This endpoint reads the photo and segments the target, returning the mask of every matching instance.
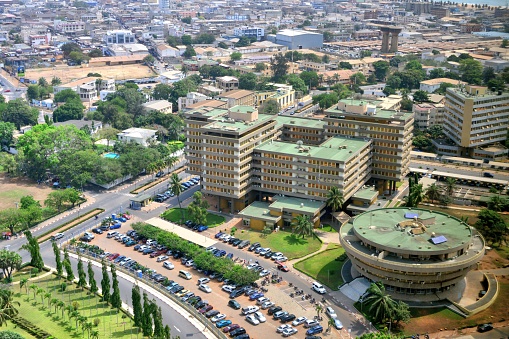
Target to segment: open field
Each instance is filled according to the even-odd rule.
[[[341,269],[345,261],[338,261],[335,259],[345,253],[344,249],[337,244],[329,244],[326,250],[321,252],[295,264],[294,267],[309,276],[334,290],[343,283],[341,276]]]
[[[123,312],[119,313],[104,303],[100,302],[98,296],[87,295],[87,290],[76,289],[76,285],[68,285],[67,289],[63,293],[59,288],[59,284],[64,282],[52,275],[43,279],[34,282],[37,287],[41,288],[47,292],[51,293],[51,299],[55,298],[64,302],[66,306],[71,304],[75,301],[79,303],[77,311],[83,316],[88,318],[87,321],[93,323],[94,319],[98,318],[100,322],[98,326],[93,326],[91,331],[98,331],[99,338],[131,338],[136,335],[137,329],[133,328],[131,319],[128,317],[122,318]],[[57,338],[83,338],[82,329],[78,322],[78,329],[76,329],[76,318],[69,319],[68,311],[53,307],[49,308],[47,298],[42,305],[41,294],[36,294],[35,300],[33,290],[29,288],[28,297],[24,288],[20,292],[19,287],[13,289],[16,294],[14,299],[20,302],[19,315]]]
[[[28,339],[37,339],[37,338],[24,330],[16,325],[9,321],[7,321],[7,323],[1,326],[0,331],[10,331],[18,334],[22,336],[23,338]]]
[[[275,251],[280,251],[291,260],[291,259],[300,258],[316,251],[321,248],[321,242],[316,237],[312,236],[303,238],[290,232],[281,230],[277,232],[273,232],[265,237],[261,232],[250,230],[242,232],[239,230],[235,233],[235,237],[244,240],[250,240],[251,244],[258,242],[260,243],[262,247],[268,247]]]
[[[164,212],[161,216],[165,220],[176,223],[179,223],[182,217],[182,213],[180,208],[172,208]],[[206,225],[211,228],[218,226],[224,223],[226,219],[222,216],[219,216],[211,213],[207,213],[206,220]],[[184,212],[184,221],[190,220],[190,216],[188,214],[187,209],[183,208]]]
[[[21,197],[28,195],[32,195],[35,200],[40,201],[42,206],[48,194],[52,192],[51,188],[42,184],[38,185],[31,180],[26,178],[11,178],[6,175],[6,173],[0,173],[0,210],[16,207],[16,203],[20,201]]]
[[[479,212],[475,211],[465,210],[458,210],[445,207],[441,206],[430,206],[420,205],[419,208],[438,211],[449,214],[455,217],[459,218],[464,217],[468,217],[468,224],[474,225],[477,220],[477,216]],[[509,214],[500,213],[503,220],[507,223],[509,222]],[[477,209],[483,209],[480,207],[473,207]]]
[[[134,64],[132,65],[97,66],[89,67],[85,67],[88,65],[78,66],[63,66],[51,68],[30,69],[26,69],[26,78],[36,80],[44,76],[49,83],[54,76],[60,78],[63,84],[67,83],[75,79],[86,77],[88,73],[97,73],[101,74],[102,78],[110,78],[118,80],[143,78],[157,75],[148,67],[141,64]]]

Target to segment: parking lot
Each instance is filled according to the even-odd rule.
[[[283,324],[268,314],[268,309],[260,309],[261,314],[266,318],[265,322],[255,325],[247,321],[245,315],[241,314],[241,308],[257,305],[257,300],[251,300],[244,294],[235,299],[242,307],[238,310],[228,307],[229,293],[222,290],[224,284],[214,279],[206,283],[212,291],[208,294],[198,288],[198,279],[207,277],[191,267],[186,267],[180,259],[175,259],[171,256],[165,260],[156,261],[157,259],[133,250],[134,246],[127,247],[113,238],[107,238],[107,232],[100,235],[96,235],[90,244],[95,245],[111,253],[117,253],[131,258],[140,264],[156,271],[169,279],[173,280],[184,288],[207,301],[216,310],[225,315],[225,319],[231,320],[233,324],[237,324],[245,329],[251,338],[262,338],[270,334],[270,337],[278,337],[282,334],[276,332],[277,328]],[[263,294],[283,310],[298,317],[304,317],[311,320],[317,314],[311,302],[311,298],[306,299],[296,293],[295,289],[283,280],[281,283],[275,284],[270,283],[265,286],[266,290]],[[334,328],[330,333],[326,333],[328,319],[323,313],[323,320],[321,324],[325,331],[318,336],[332,338],[349,337],[345,329],[339,332]],[[274,261],[260,257],[258,260],[261,265],[270,272],[268,278],[277,273],[279,277],[289,273],[277,271]],[[299,331],[290,337],[294,338],[305,338],[307,329],[301,324],[294,327]],[[185,270],[192,274],[192,278],[187,280],[179,276],[179,270]],[[127,221],[120,229],[115,230],[125,234],[130,228],[131,221]],[[163,268],[165,261],[169,267],[173,266],[173,269]],[[261,288],[262,278],[258,282]],[[304,296],[310,292],[305,291]],[[241,259],[235,257],[231,259]]]

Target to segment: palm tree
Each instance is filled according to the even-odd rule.
[[[382,282],[379,282],[371,284],[367,291],[368,295],[364,299],[364,303],[367,307],[368,313],[379,323],[385,323],[386,319],[390,321],[395,310],[396,310],[397,304],[390,295],[386,293],[385,288]]]
[[[89,339],[98,339],[99,337],[99,332],[97,331],[91,331],[90,336],[91,338]]]
[[[456,187],[456,179],[451,177],[447,177],[449,178],[446,178],[445,183],[446,189],[448,196],[452,196]]]
[[[177,196],[180,212],[181,210],[181,223],[183,222],[184,218],[184,211],[181,206],[180,195],[183,191],[181,181],[177,173],[173,173],[170,178],[170,182],[169,187],[170,185],[171,191]]]
[[[58,312],[57,311],[58,305],[59,300],[55,298],[52,298],[49,303],[54,306],[54,313]]]
[[[43,309],[44,307],[44,300],[46,291],[45,290],[41,288],[37,288],[36,294],[41,296],[41,302],[43,305]]]
[[[68,305],[64,307],[67,312],[69,321],[69,324],[72,317],[71,316],[74,311],[74,307],[73,309],[72,305]]]
[[[87,331],[88,337],[90,339],[90,333],[93,327],[92,323],[90,322],[86,322],[82,324],[82,329],[85,331]]]
[[[305,215],[298,215],[295,219],[295,221],[291,224],[294,228],[294,232],[302,236],[302,238],[313,233],[313,225],[311,221],[310,220],[309,216]]]
[[[75,323],[76,329],[78,328],[78,324],[80,315],[78,311],[72,311],[69,316],[69,322],[71,322],[71,319],[75,318]]]
[[[32,284],[31,286],[30,284],[30,289],[33,291],[34,295],[34,299],[36,299],[36,297],[38,286],[36,284]]]
[[[156,167],[155,163],[149,163],[146,167],[146,171],[148,174],[152,174],[152,180],[154,180],[155,170],[156,172]]]
[[[178,161],[178,157],[174,156],[169,156],[165,158],[165,164],[167,168],[167,172],[170,173],[170,168],[174,166]]]
[[[52,296],[50,292],[46,292],[45,294],[44,292],[44,298],[48,300],[48,307],[51,308],[51,298]]]
[[[82,328],[83,334],[84,335],[85,330],[84,325],[87,323],[88,319],[87,317],[81,315],[79,316],[78,317],[78,321]]]
[[[326,203],[327,206],[331,207],[332,211],[332,212],[336,212],[337,210],[342,209],[343,203],[344,205],[344,200],[343,195],[339,188],[333,185],[327,194],[327,198]]]
[[[499,212],[503,210],[506,204],[506,199],[501,198],[499,195],[493,195],[488,202],[488,208],[494,211]]]
[[[331,327],[335,325],[335,319],[333,318],[329,318],[328,323],[327,332],[330,332],[331,331]]]
[[[60,309],[62,313],[62,319],[64,319],[65,303],[61,300],[57,302],[57,306],[59,310]]]
[[[323,311],[323,306],[321,304],[317,303],[315,306],[315,310],[317,313],[317,318],[320,319],[320,315]]]
[[[26,293],[28,296],[28,278],[22,278],[20,281],[20,291],[24,286],[25,288]]]
[[[441,188],[435,183],[434,183],[428,187],[425,192],[426,197],[430,200],[433,205],[434,201],[439,199],[441,194]]]
[[[7,319],[10,319],[18,314],[19,312],[15,305],[20,306],[19,302],[13,300],[13,295],[12,291],[3,289],[0,292],[0,326],[5,323]]]

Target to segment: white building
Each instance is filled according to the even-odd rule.
[[[101,81],[96,81],[100,78],[92,77],[87,77],[85,78],[79,79],[66,84],[59,85],[54,87],[54,93],[56,94],[66,89],[70,89],[78,93],[82,101],[93,101],[98,99],[98,91],[106,90],[109,91],[115,91],[115,79],[101,79]]]
[[[434,78],[436,79],[425,80],[420,82],[420,90],[425,91],[429,93],[432,93],[439,88],[442,83],[447,83],[455,86],[462,85],[466,85],[466,83],[459,80],[456,80],[448,78]]]
[[[40,45],[49,45],[51,41],[51,33],[47,32],[49,33],[43,34],[33,35],[29,35],[29,43],[32,47]]]
[[[118,140],[125,142],[135,142],[146,147],[150,144],[157,142],[156,130],[153,130],[141,128],[129,128],[117,134]]]
[[[85,23],[80,21],[67,21],[55,20],[54,23],[54,30],[59,32],[66,33],[71,33],[80,32],[85,30]]]
[[[323,47],[323,34],[309,31],[301,30],[285,29],[280,31],[275,35],[268,35],[266,39],[275,43],[286,46],[291,50],[302,49],[320,48]]]
[[[128,30],[114,30],[112,31],[107,31],[105,35],[103,36],[103,40],[106,44],[110,45],[111,44],[132,44],[136,42],[135,38],[135,34]]]
[[[380,97],[384,97],[386,96],[384,92],[383,91],[385,88],[386,84],[385,83],[381,83],[379,84],[367,85],[363,86],[359,86],[359,88],[363,91],[363,95],[366,95]]]
[[[164,59],[165,58],[175,58],[179,56],[180,56],[180,54],[179,50],[173,47],[166,44],[161,44],[156,47],[156,51],[159,57]]]
[[[242,27],[234,28],[233,34],[236,36],[241,37],[245,36],[246,37],[252,38],[256,38],[257,41],[260,41],[264,36],[264,29],[260,27],[252,27],[244,26]]]
[[[167,100],[153,100],[155,101],[150,101],[143,104],[142,105],[145,109],[147,111],[156,111],[165,114],[171,114],[172,112],[172,103]]]
[[[103,50],[104,56],[121,56],[140,55],[144,55],[149,53],[147,47],[141,44],[135,43],[130,44],[113,44],[106,46]]]
[[[188,93],[187,93],[186,97],[179,97],[178,100],[178,110],[180,111],[191,105],[195,104],[199,102],[204,101],[211,98],[206,95],[200,93],[194,92],[190,92]]]

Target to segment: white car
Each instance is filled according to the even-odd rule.
[[[247,269],[251,270],[258,267],[259,265],[255,263],[252,263],[248,265],[247,268]]]
[[[261,297],[257,299],[257,303],[256,303],[257,305],[261,305],[265,302],[270,301],[270,299],[266,297]]]
[[[198,285],[207,284],[209,281],[210,283],[210,279],[205,277],[203,278],[198,279]]]
[[[263,314],[259,311],[256,312],[252,314],[257,318],[257,320],[261,323],[266,322],[266,319]]]
[[[269,248],[265,248],[261,250],[258,254],[263,256],[270,251],[272,250]]]
[[[227,234],[227,235],[223,237],[222,241],[224,242],[228,242],[229,240],[233,238],[232,236]]]
[[[89,237],[87,238],[94,239],[95,237],[95,235],[93,233],[89,232],[84,232],[84,236]]]
[[[279,257],[282,257],[283,255],[283,253],[281,252],[277,252],[273,254],[272,253],[271,259],[274,260],[278,260],[275,258]]]
[[[282,332],[283,337],[288,337],[298,332],[299,331],[295,328],[291,327],[286,329]]]
[[[254,325],[256,325],[260,324],[259,320],[256,318],[254,314],[249,314],[251,315],[247,315],[245,319],[250,323]]]
[[[287,261],[288,259],[288,258],[284,256],[279,256],[281,257],[277,257],[277,259],[274,260],[281,263],[282,263]]]
[[[326,293],[326,289],[321,284],[317,282],[313,282],[312,287],[313,290],[320,294],[324,294]]]
[[[307,319],[306,317],[300,317],[296,319],[292,322],[293,327],[294,326],[297,326],[304,323]]]
[[[164,255],[162,255],[157,258],[157,262],[161,262],[166,260],[167,258],[168,260],[168,256]]]
[[[215,316],[211,319],[212,322],[216,322],[222,320],[226,318],[226,315],[224,314],[219,314]]]
[[[222,290],[228,293],[231,293],[235,288],[234,286],[230,285],[224,285],[223,287],[222,285]]]
[[[242,308],[242,314],[246,315],[259,311],[259,307],[258,306],[250,305],[249,306]]]
[[[211,288],[208,285],[204,284],[200,284],[198,288],[203,291],[207,293],[211,293],[212,292]]]
[[[227,237],[229,237],[229,235],[225,233],[225,234],[222,235],[217,239],[222,241]]]
[[[277,333],[281,333],[285,330],[291,328],[292,328],[292,326],[288,324],[284,324],[280,326],[277,329]]]
[[[206,251],[211,252],[215,250],[216,250],[216,248],[212,246],[211,246],[207,248]]]
[[[163,267],[167,269],[171,269],[170,270],[174,269],[174,264],[168,261],[166,261],[163,263]]]
[[[190,259],[192,260],[188,260],[185,264],[186,267],[190,267],[193,266],[194,262],[194,260]]]
[[[319,322],[315,320],[311,319],[309,319],[304,322],[304,327],[307,328],[311,328],[317,325],[319,325]]]
[[[259,273],[260,278],[261,277],[264,277],[270,274],[270,271],[269,271],[265,269],[263,270]]]
[[[262,310],[263,308],[264,310],[269,308],[275,305],[275,303],[270,301],[268,301],[264,302],[261,306]]]
[[[332,307],[330,307],[330,306],[326,308],[326,312],[325,313],[331,318],[337,318],[337,315]]]

